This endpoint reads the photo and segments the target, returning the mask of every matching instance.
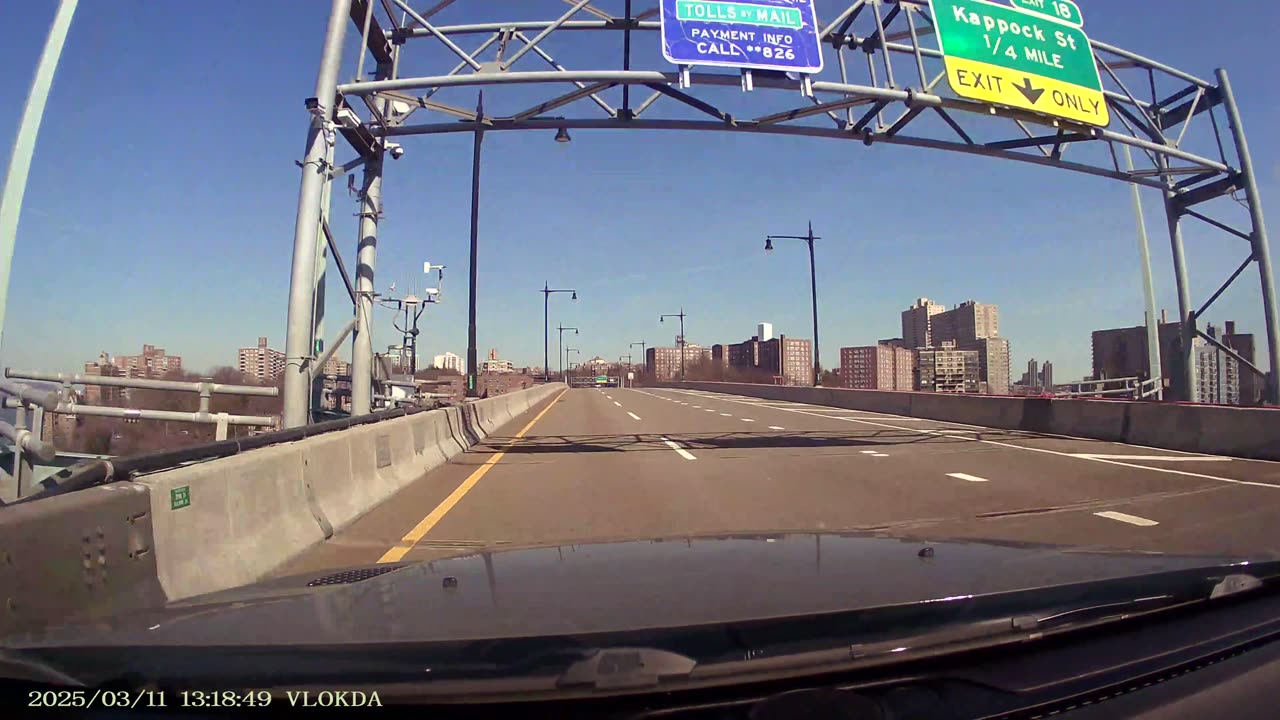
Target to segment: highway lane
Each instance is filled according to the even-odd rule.
[[[1049,436],[878,414],[689,391],[654,390],[649,392],[711,407],[739,407],[782,423],[788,415],[815,419],[810,427],[827,429],[839,425],[892,432],[891,428],[928,440],[917,445],[918,458],[932,460],[948,454],[947,463],[963,462],[969,469],[959,471],[987,481],[972,484],[994,494],[987,497],[963,496],[963,511],[948,514],[938,523],[922,511],[916,527],[893,527],[897,536],[930,532],[933,536],[991,538],[1070,545],[1093,545],[1168,552],[1280,552],[1280,537],[1269,529],[1280,517],[1280,463],[1182,453],[1107,442]],[[1101,517],[1094,513],[1121,513],[1123,517]],[[1006,507],[983,507],[989,500]]]
[[[1280,519],[1280,463],[1226,459],[1101,442],[1026,433],[681,389],[572,389],[535,408],[283,569],[283,573],[399,559],[433,559],[477,548],[612,539],[797,530],[866,531],[920,539],[973,538],[1180,553],[1280,553],[1280,534],[1270,531]]]

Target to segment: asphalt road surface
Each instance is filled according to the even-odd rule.
[[[279,574],[400,560],[430,560],[476,549],[539,544],[565,545],[602,540],[799,531],[864,531],[924,540],[977,539],[1172,553],[1280,556],[1280,463],[1228,458],[699,391],[609,388],[568,390],[546,401],[357,520],[344,531],[280,569]]]

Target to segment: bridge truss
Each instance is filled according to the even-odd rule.
[[[521,0],[523,15],[543,14],[547,19],[514,21],[492,15],[501,10],[478,0],[368,0],[334,0],[314,96],[306,101],[312,117],[302,169],[290,294],[284,424],[305,424],[316,346],[316,309],[325,252],[332,251],[356,308],[352,412],[368,412],[373,367],[369,331],[384,155],[398,157],[407,136],[467,133],[474,137],[468,377],[476,372],[474,311],[480,156],[485,133],[522,130],[564,133],[577,129],[712,131],[816,137],[850,141],[849,163],[856,162],[858,145],[901,145],[992,157],[1109,178],[1162,191],[1171,245],[1182,332],[1180,350],[1187,388],[1193,384],[1192,339],[1200,337],[1259,374],[1259,368],[1198,328],[1196,320],[1254,264],[1258,270],[1271,371],[1264,398],[1279,404],[1280,328],[1268,242],[1247,143],[1227,72],[1219,69],[1212,82],[1102,42],[1091,41],[1113,122],[1105,130],[954,96],[948,88],[928,3],[903,0],[834,0],[817,6],[826,66],[814,76],[672,66],[660,57],[657,0]],[[1239,243],[1240,265],[1202,304],[1193,304],[1181,234],[1184,222],[1202,223]],[[363,175],[356,279],[348,275],[327,223],[329,184],[359,167]],[[347,31],[359,35],[356,57],[342,57]],[[339,136],[353,158],[334,160]]]

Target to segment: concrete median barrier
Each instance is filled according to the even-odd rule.
[[[1076,435],[1089,438],[1124,443],[1129,435],[1128,429],[1131,421],[1130,411],[1132,403],[1095,400],[1082,400],[1060,401],[1042,399],[1038,401],[1052,408],[1048,432],[1066,435]]]
[[[150,489],[158,577],[169,599],[178,599],[254,582],[307,547],[325,540],[326,534],[311,508],[303,476],[303,442],[259,448],[239,455],[152,474],[138,480]]]
[[[1280,460],[1280,408],[1244,408],[1168,403],[939,394],[709,382],[680,383],[661,383],[660,387],[727,393],[767,399],[783,400],[1011,430],[1059,434],[1072,437],[1111,441],[1158,448],[1253,459]]]
[[[149,488],[138,483],[118,483],[39,500],[0,508],[0,636],[62,622],[105,618],[119,613],[163,604],[167,598],[158,579]]]
[[[1246,457],[1263,457],[1274,460],[1280,460],[1280,410],[1263,410],[1261,417],[1258,411],[1239,408],[1214,406],[1205,408],[1183,405],[1177,405],[1179,412],[1195,413],[1199,411],[1200,419],[1197,434],[1203,452],[1211,452],[1202,448],[1213,448],[1222,453]]]

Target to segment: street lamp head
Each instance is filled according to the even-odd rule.
[[[660,316],[660,323],[664,323],[665,321],[665,316]]]
[[[574,334],[577,335],[579,334],[578,328],[577,330],[575,327],[574,332]]]
[[[555,142],[560,143],[567,143],[571,142],[571,138],[567,130],[568,129],[564,127],[559,128],[555,137]]]
[[[576,290],[572,293],[571,297],[571,301],[576,302],[578,301],[578,297],[576,291]]]
[[[767,237],[764,249],[767,254],[771,254],[774,249],[772,243],[772,238]]]

